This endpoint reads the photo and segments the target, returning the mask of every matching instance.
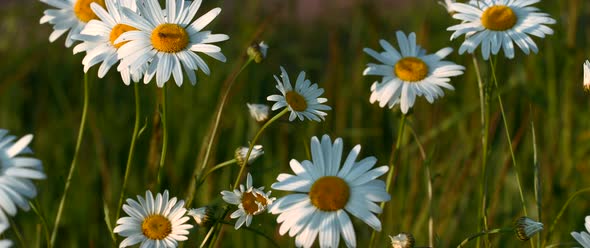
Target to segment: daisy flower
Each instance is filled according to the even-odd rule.
[[[184,200],[177,201],[176,197],[169,199],[169,194],[167,190],[162,194],[158,193],[155,198],[149,190],[146,193],[145,199],[137,195],[138,201],[131,199],[126,200],[127,204],[123,204],[123,210],[130,216],[118,218],[114,232],[126,238],[120,243],[119,247],[126,247],[141,243],[140,247],[161,247],[170,248],[178,246],[178,242],[186,240],[189,233],[188,229],[194,227],[189,224],[185,224],[190,218],[184,214],[188,211],[184,207]]]
[[[267,206],[271,205],[275,199],[274,197],[270,197],[271,191],[264,193],[264,187],[256,188],[252,187],[252,178],[249,172],[247,178],[246,186],[242,185],[239,186],[239,190],[235,189],[233,192],[229,191],[223,191],[221,192],[223,200],[230,204],[238,205],[238,209],[229,216],[233,219],[238,218],[235,224],[235,229],[238,229],[245,223],[248,227],[251,223],[253,216],[261,213],[267,209]]]
[[[7,248],[12,247],[13,243],[12,241],[7,239],[2,239],[4,240],[0,240],[0,248]],[[8,229],[9,225],[6,223],[0,223],[0,234],[4,233],[5,230]]]
[[[40,20],[40,24],[48,23],[53,25],[54,31],[50,34],[49,39],[51,43],[67,32],[66,41],[65,43],[66,47],[70,47],[74,41],[72,37],[80,32],[89,21],[98,17],[96,15],[90,7],[91,3],[96,3],[104,7],[104,0],[41,0],[41,2],[45,3],[55,8],[44,11],[44,15]]]
[[[212,210],[208,207],[200,207],[202,208],[193,209],[195,208],[191,209],[188,210],[187,215],[192,216],[196,223],[200,226],[204,226],[208,224],[211,218],[212,214]]]
[[[588,233],[589,232],[590,232],[590,216],[586,216],[585,219],[585,226],[586,228],[588,232],[584,232],[586,231],[576,232],[571,232],[571,234],[578,243],[584,248],[590,248],[590,234]]]
[[[267,120],[269,115],[269,108],[267,105],[263,104],[253,104],[247,103],[247,106],[249,110],[249,112],[252,118],[253,118],[258,122],[263,122]]]
[[[393,236],[389,236],[391,243],[392,248],[413,248],[415,243],[415,240],[412,234],[402,232],[397,235]]]
[[[327,113],[323,112],[323,111],[332,109],[323,103],[327,102],[327,98],[317,98],[323,94],[324,90],[323,88],[318,88],[318,84],[312,84],[309,79],[305,79],[305,72],[301,71],[297,78],[294,89],[290,82],[289,77],[282,65],[280,68],[282,73],[281,76],[282,80],[275,76],[274,77],[277,82],[276,88],[283,94],[281,95],[272,95],[267,97],[267,100],[276,102],[271,108],[273,111],[287,106],[291,112],[289,119],[289,121],[293,121],[297,117],[302,121],[306,118],[315,121],[319,121],[324,120]]]
[[[542,231],[544,227],[543,223],[534,220],[528,217],[520,217],[515,223],[515,231],[517,238],[521,240],[522,241],[526,241],[528,240],[537,233],[541,232]]]
[[[454,87],[448,83],[451,77],[463,74],[464,67],[448,61],[442,60],[454,50],[449,47],[441,49],[433,54],[426,54],[426,51],[416,44],[416,36],[413,32],[408,36],[399,30],[396,34],[401,53],[397,50],[388,42],[384,40],[380,40],[380,44],[385,51],[380,53],[366,47],[363,51],[378,60],[381,64],[369,63],[363,73],[363,75],[373,75],[382,76],[381,82],[375,82],[371,87],[371,91],[370,102],[373,103],[377,101],[382,108],[386,106],[392,108],[399,103],[402,111],[405,115],[414,104],[416,96],[424,96],[430,104],[439,97],[445,96],[442,87],[454,91]]]
[[[7,130],[0,129],[0,223],[8,223],[7,213],[10,217],[16,215],[18,207],[26,211],[30,209],[28,201],[36,196],[37,191],[32,179],[38,180],[47,178],[43,170],[42,162],[38,159],[29,157],[24,157],[21,155],[33,153],[28,146],[33,139],[33,135],[26,135],[16,141],[16,137],[8,134]]]
[[[583,81],[583,85],[586,90],[590,90],[590,61],[586,60],[586,61],[583,66],[584,76]]]
[[[374,214],[382,213],[382,209],[375,203],[390,201],[390,196],[386,191],[384,181],[375,179],[388,171],[388,166],[383,166],[372,169],[376,162],[376,157],[368,157],[357,162],[357,157],[360,151],[360,144],[354,147],[342,164],[341,162],[343,146],[342,140],[338,138],[332,143],[329,136],[323,135],[321,143],[316,136],[311,139],[311,145],[312,161],[305,160],[301,163],[294,159],[290,160],[290,166],[295,174],[280,174],[271,188],[278,190],[293,191],[297,192],[276,200],[269,210],[273,214],[279,214],[276,221],[281,224],[279,232],[282,236],[289,231],[289,236],[296,236],[295,245],[299,247],[311,247],[318,236],[320,247],[338,247],[341,234],[347,247],[356,247],[356,240],[354,227],[348,214],[355,216],[376,230],[381,231],[381,222]]]
[[[73,48],[74,54],[85,51],[86,55],[82,61],[85,73],[93,66],[102,62],[98,70],[98,77],[103,78],[111,67],[119,61],[117,54],[118,48],[125,43],[114,44],[115,40],[123,33],[129,31],[138,29],[128,25],[122,24],[122,20],[126,17],[121,13],[121,8],[125,7],[137,12],[136,2],[133,0],[105,0],[106,10],[101,6],[93,2],[90,7],[99,18],[88,22],[80,34],[72,35],[73,39],[84,41]],[[128,66],[119,68],[123,81],[126,85],[130,85],[130,77],[136,82],[140,80],[143,70],[145,70],[145,66],[139,68],[140,70],[131,72]]]
[[[169,80],[171,75],[178,86],[183,84],[183,68],[193,86],[197,82],[195,71],[201,69],[205,74],[210,75],[210,69],[205,62],[196,52],[200,52],[225,63],[226,59],[219,47],[211,44],[229,39],[226,34],[213,34],[209,31],[203,31],[204,27],[210,23],[220,12],[221,8],[215,8],[191,23],[201,4],[201,0],[186,2],[182,0],[166,0],[166,10],[162,9],[157,0],[146,0],[138,6],[140,15],[127,8],[123,8],[123,12],[127,17],[122,23],[139,29],[121,34],[114,43],[127,42],[118,49],[118,56],[121,60],[121,67],[131,66],[131,71],[135,71],[142,66],[148,64],[147,70],[144,76],[144,82],[148,83],[155,76],[158,87],[162,87]]]
[[[462,44],[459,50],[459,55],[465,52],[472,53],[481,43],[481,50],[483,58],[487,60],[491,54],[496,55],[502,47],[504,54],[507,58],[514,58],[514,47],[513,42],[517,44],[524,53],[528,54],[532,51],[537,54],[538,48],[530,36],[531,35],[543,38],[547,35],[553,34],[553,30],[545,25],[557,23],[547,13],[538,12],[537,8],[529,6],[541,0],[483,0],[479,1],[471,1],[468,3],[452,3],[452,10],[456,12],[452,17],[464,22],[450,27],[446,30],[455,32],[451,35],[451,40],[465,34],[467,38]]]
[[[243,165],[249,149],[249,147],[238,147],[235,151],[234,155],[238,165]],[[263,146],[261,145],[254,145],[250,155],[248,159],[248,164],[252,164],[256,159],[264,154]]]

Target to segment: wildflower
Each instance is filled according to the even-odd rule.
[[[531,51],[538,53],[538,47],[529,35],[531,35],[543,38],[547,35],[553,34],[553,30],[545,25],[557,23],[549,15],[538,11],[538,9],[529,5],[539,2],[539,0],[484,0],[482,1],[471,1],[467,3],[452,3],[452,9],[457,12],[453,17],[464,22],[450,27],[446,30],[455,32],[451,35],[451,40],[465,34],[466,38],[459,50],[459,55],[465,52],[472,53],[481,43],[481,50],[483,58],[487,60],[490,54],[497,54],[502,47],[506,58],[514,58],[514,41],[526,55]]]
[[[388,171],[388,166],[373,167],[376,162],[376,157],[369,157],[356,162],[357,157],[360,151],[360,144],[354,147],[342,164],[341,164],[343,144],[341,139],[337,138],[333,143],[328,135],[323,135],[321,143],[317,137],[311,138],[311,147],[312,161],[305,160],[300,162],[292,158],[289,165],[295,174],[280,174],[270,188],[297,192],[278,199],[268,210],[273,214],[278,214],[277,222],[281,224],[278,232],[282,235],[288,232],[291,237],[296,236],[294,244],[298,247],[311,247],[318,236],[320,247],[339,247],[341,233],[347,247],[356,247],[356,239],[354,227],[348,214],[352,214],[377,231],[381,231],[381,222],[374,214],[382,213],[382,209],[374,202],[390,201],[390,196],[386,191],[384,181],[375,179]]]
[[[521,217],[516,221],[515,226],[515,231],[517,236],[519,240],[525,241],[529,240],[532,236],[539,232],[543,230],[544,225],[540,222],[535,221],[527,217]]]
[[[289,121],[293,121],[297,116],[302,122],[305,118],[318,122],[324,119],[327,114],[323,111],[332,109],[323,103],[327,102],[327,98],[317,98],[324,93],[324,88],[318,88],[318,84],[312,84],[309,79],[305,79],[305,72],[301,71],[296,80],[295,88],[292,87],[287,73],[283,67],[281,67],[281,76],[282,80],[275,76],[277,83],[276,87],[283,95],[272,95],[267,97],[267,100],[276,102],[271,108],[273,111],[287,106],[291,112],[289,119]]]
[[[264,43],[264,41],[261,42],[256,44],[256,43],[247,48],[247,55],[257,63],[259,63],[264,59],[265,59],[267,55],[268,45]]]
[[[583,66],[584,74],[583,83],[585,90],[590,90],[590,61],[586,60],[586,61]]]
[[[74,41],[72,37],[80,32],[89,21],[97,18],[96,14],[93,11],[90,6],[93,2],[103,7],[105,5],[104,0],[42,0],[40,1],[58,9],[50,9],[44,11],[44,15],[40,20],[40,24],[48,23],[53,25],[54,30],[49,37],[49,41],[53,42],[65,33],[67,32],[65,46],[70,47]]]
[[[13,243],[12,241],[7,239],[2,239],[4,240],[0,240],[0,248],[8,248],[12,247]],[[9,227],[8,223],[0,223],[0,234],[4,233],[5,230]]]
[[[381,40],[380,44],[385,51],[380,53],[368,48],[363,49],[365,52],[376,59],[383,64],[369,63],[363,73],[363,75],[373,75],[382,76],[381,82],[375,82],[371,87],[372,92],[370,98],[371,103],[378,102],[380,107],[386,107],[393,108],[395,105],[400,104],[401,110],[404,114],[413,106],[417,96],[424,96],[430,104],[439,97],[444,96],[443,87],[454,91],[454,87],[448,83],[451,77],[463,74],[464,67],[442,59],[448,55],[453,51],[451,47],[444,48],[433,54],[426,54],[426,51],[416,44],[416,36],[414,32],[407,36],[399,30],[396,34],[400,49],[401,54],[385,40]]]
[[[590,232],[590,216],[586,216],[585,219],[585,226],[586,228],[588,232],[584,232],[586,231],[576,232],[571,232],[571,234],[578,243],[584,248],[590,248],[590,234],[588,233],[589,232]]]
[[[415,239],[414,238],[411,234],[402,232],[397,235],[393,236],[389,236],[391,240],[392,248],[413,248],[415,243]]]
[[[263,193],[264,187],[257,188],[253,188],[251,175],[248,172],[246,186],[240,184],[239,190],[235,188],[234,192],[226,191],[221,192],[223,200],[231,204],[238,205],[238,209],[229,216],[233,219],[238,218],[235,224],[235,229],[239,229],[244,224],[250,226],[253,216],[261,213],[266,210],[268,206],[272,204],[275,199],[274,197],[270,197],[271,192]]]
[[[248,159],[248,164],[252,164],[256,159],[264,154],[263,146],[261,145],[254,145],[253,148],[249,158]],[[235,153],[235,157],[239,165],[243,165],[246,156],[249,149],[249,147],[240,147],[236,149]]]
[[[114,232],[126,238],[120,243],[119,247],[126,247],[141,243],[140,247],[158,247],[173,248],[178,246],[178,242],[187,240],[188,230],[194,226],[189,224],[185,224],[190,218],[184,214],[188,211],[184,207],[184,200],[177,201],[176,197],[169,199],[169,194],[166,189],[163,194],[157,193],[155,200],[149,189],[146,193],[145,199],[137,195],[138,201],[131,199],[127,199],[127,204],[123,204],[123,210],[130,216],[118,218]]]
[[[263,122],[267,120],[269,115],[269,108],[267,105],[263,104],[253,104],[247,103],[247,106],[249,110],[250,115],[257,121],[259,122]]]
[[[212,215],[211,209],[208,207],[200,207],[202,208],[193,209],[189,209],[187,213],[187,215],[192,216],[196,223],[200,226],[204,226],[208,225]]]

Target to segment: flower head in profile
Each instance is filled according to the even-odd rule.
[[[248,159],[248,164],[252,164],[256,159],[264,154],[263,146],[261,145],[254,145],[250,155]],[[240,147],[236,149],[235,153],[235,157],[239,165],[243,165],[247,155],[249,148],[250,147]]]
[[[590,233],[589,235],[590,229],[590,216],[586,216],[585,219],[585,224],[586,230],[589,232],[582,231],[578,233],[579,232],[571,232],[571,234],[578,243],[584,248],[590,248]]]
[[[44,15],[40,20],[40,24],[47,23],[53,25],[54,31],[50,34],[49,39],[51,43],[67,32],[65,46],[70,47],[74,42],[72,36],[79,34],[84,27],[89,21],[97,18],[96,14],[93,11],[90,6],[93,2],[104,7],[104,0],[41,0],[41,2],[45,3],[55,8],[44,11]]]
[[[208,225],[212,215],[212,211],[210,207],[200,207],[202,208],[193,209],[189,209],[187,213],[187,215],[192,216],[196,223],[200,226],[204,226]]]
[[[258,122],[263,122],[267,120],[269,115],[269,107],[265,104],[253,104],[247,103],[247,106],[249,110],[250,115]]]
[[[278,232],[282,235],[288,232],[291,237],[296,236],[294,244],[298,247],[311,247],[318,237],[320,247],[339,247],[341,234],[347,247],[356,247],[356,240],[355,231],[349,214],[355,216],[377,231],[381,231],[381,221],[374,215],[381,213],[382,209],[375,203],[390,201],[390,195],[386,192],[385,183],[381,180],[375,179],[388,171],[388,166],[373,167],[377,161],[375,157],[368,157],[356,162],[360,149],[360,145],[355,146],[342,163],[343,142],[339,137],[333,143],[328,135],[323,135],[321,143],[317,137],[311,138],[311,149],[312,161],[305,160],[301,162],[293,159],[289,162],[294,174],[279,174],[276,181],[271,187],[277,190],[294,191],[295,193],[279,198],[268,210],[273,214],[278,214],[277,222],[281,224]]]
[[[118,50],[118,56],[121,60],[120,67],[130,66],[130,70],[134,71],[147,64],[147,70],[144,76],[144,83],[150,82],[155,75],[158,87],[162,87],[172,76],[178,86],[183,84],[183,70],[188,77],[190,82],[195,85],[197,81],[195,71],[200,70],[209,75],[211,70],[197,52],[205,54],[222,62],[226,60],[219,47],[211,44],[229,39],[226,34],[213,34],[209,31],[203,30],[221,12],[221,8],[215,8],[193,21],[195,15],[201,4],[200,0],[190,2],[182,0],[166,0],[166,8],[162,9],[157,0],[144,0],[142,4],[138,4],[139,14],[127,8],[123,8],[123,13],[126,17],[122,23],[138,29],[123,33],[115,40],[115,44],[124,43]]]
[[[8,248],[12,247],[13,243],[12,241],[7,239],[2,239],[4,240],[0,240],[0,248]],[[0,234],[3,234],[5,230],[9,228],[9,227],[8,223],[0,223]]]
[[[530,239],[531,237],[537,233],[542,231],[544,227],[544,226],[541,222],[535,221],[532,219],[528,217],[520,217],[515,223],[515,231],[518,239],[522,241],[526,241]]]
[[[267,100],[276,102],[271,108],[273,111],[284,107],[287,107],[291,112],[289,117],[289,121],[293,121],[295,118],[299,118],[302,122],[305,118],[318,122],[324,120],[327,113],[322,111],[331,110],[331,108],[323,103],[327,102],[327,99],[319,97],[324,93],[324,88],[318,88],[318,84],[312,84],[310,80],[305,79],[305,72],[301,71],[298,76],[294,88],[292,86],[288,75],[284,68],[280,67],[282,73],[280,79],[275,75],[275,79],[277,83],[276,87],[283,95],[272,95],[267,97]]]
[[[147,190],[145,197],[137,196],[138,201],[131,199],[126,200],[127,204],[123,204],[123,209],[129,216],[118,218],[114,232],[126,238],[119,245],[120,248],[134,245],[140,243],[142,247],[158,247],[173,248],[178,246],[178,242],[186,240],[189,233],[188,229],[190,229],[194,226],[185,223],[191,218],[185,216],[186,210],[183,200],[177,201],[176,197],[169,199],[169,194],[167,190],[162,194],[158,193],[154,199],[151,191]]]
[[[267,55],[268,45],[263,41],[254,44],[249,47],[248,46],[247,52],[248,56],[257,63],[263,62],[261,61],[266,58]]]
[[[415,240],[412,234],[402,232],[397,235],[393,236],[389,236],[391,241],[392,248],[413,248],[415,244]]]
[[[33,135],[26,135],[17,140],[15,136],[9,135],[7,130],[0,129],[0,196],[2,196],[0,202],[0,223],[8,223],[8,216],[15,216],[18,208],[28,211],[30,209],[29,200],[37,196],[37,190],[32,180],[38,180],[47,178],[43,171],[42,162],[38,159],[22,155],[33,153],[28,146],[33,139]]]
[[[589,89],[590,91],[590,61],[586,60],[583,66],[584,75],[583,82],[584,89],[588,91]]]
[[[238,209],[231,214],[229,218],[238,219],[235,224],[235,229],[239,229],[244,223],[247,227],[251,224],[253,216],[261,213],[265,211],[269,205],[271,205],[275,199],[274,197],[270,197],[271,191],[264,193],[264,187],[256,188],[252,187],[252,176],[248,172],[246,185],[240,185],[239,189],[235,189],[233,192],[229,191],[223,191],[221,192],[223,200],[230,204],[238,205]]]
[[[531,52],[538,53],[538,48],[530,35],[543,38],[547,35],[553,34],[553,30],[545,25],[556,24],[555,20],[545,13],[539,12],[537,8],[529,6],[541,0],[484,0],[480,1],[470,1],[467,3],[452,3],[452,9],[456,12],[452,17],[462,21],[462,23],[449,27],[447,30],[455,32],[451,35],[451,40],[457,38],[462,35],[466,35],[466,39],[462,44],[459,50],[459,54],[463,54],[464,52],[473,53],[478,46],[481,46],[482,57],[487,60],[491,54],[496,55],[503,48],[504,55],[508,58],[514,58],[514,42],[526,55]]]
[[[424,96],[428,102],[432,103],[437,98],[444,96],[443,88],[454,90],[454,87],[448,83],[451,77],[463,74],[464,67],[443,59],[453,51],[450,47],[441,49],[433,54],[426,54],[426,51],[416,44],[416,36],[414,32],[407,36],[399,30],[396,34],[398,43],[400,48],[400,52],[396,49],[388,42],[384,40],[380,40],[380,44],[385,51],[379,53],[370,48],[364,48],[365,52],[380,62],[379,64],[369,63],[363,73],[363,75],[376,75],[382,77],[381,81],[373,83],[371,90],[370,103],[378,102],[380,107],[386,107],[393,108],[395,105],[400,104],[401,110],[404,114],[414,105],[416,96]]]

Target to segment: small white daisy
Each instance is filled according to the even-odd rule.
[[[415,243],[415,240],[412,234],[402,232],[397,235],[393,236],[389,236],[391,243],[392,248],[413,248]]]
[[[49,37],[49,41],[52,42],[68,31],[65,43],[66,47],[70,47],[74,41],[71,36],[81,33],[80,32],[89,21],[98,18],[90,7],[91,3],[96,3],[104,7],[104,0],[40,0],[40,1],[58,9],[50,9],[44,11],[44,15],[40,20],[40,24],[48,23],[53,25],[54,30]]]
[[[238,209],[229,216],[233,219],[238,218],[235,224],[235,229],[238,229],[245,223],[248,227],[251,223],[253,216],[261,213],[267,209],[267,206],[271,205],[275,199],[274,197],[270,197],[271,191],[264,193],[264,187],[256,188],[252,187],[252,178],[249,172],[247,178],[246,186],[242,185],[239,186],[239,190],[235,189],[233,192],[229,191],[223,191],[221,192],[223,200],[230,204],[238,205]]]
[[[121,60],[120,66],[131,66],[132,72],[147,64],[147,70],[144,76],[144,82],[148,83],[155,76],[158,87],[162,87],[169,80],[171,75],[178,86],[183,84],[183,70],[193,85],[197,82],[195,71],[200,69],[209,76],[210,70],[206,63],[196,52],[200,52],[225,63],[226,59],[219,47],[211,44],[229,39],[226,34],[211,34],[211,31],[203,31],[204,27],[210,23],[220,12],[221,8],[215,8],[191,23],[201,4],[201,0],[186,2],[182,0],[166,0],[166,7],[164,11],[157,0],[145,0],[143,4],[138,5],[140,15],[124,7],[122,12],[128,17],[122,23],[140,29],[122,33],[114,43],[127,42],[118,49],[118,55]]]
[[[195,221],[197,225],[202,226],[206,224],[209,220],[211,215],[211,211],[209,207],[200,207],[202,208],[193,209],[189,209],[187,213],[187,215],[192,216]]]
[[[275,76],[274,77],[277,82],[276,88],[283,94],[281,95],[272,95],[267,97],[267,100],[276,102],[271,108],[273,111],[287,106],[291,112],[289,119],[289,121],[293,121],[297,117],[302,121],[306,118],[315,121],[319,121],[324,120],[327,113],[322,111],[331,110],[331,108],[323,103],[327,102],[327,98],[319,98],[324,92],[324,88],[318,88],[318,84],[312,84],[309,79],[305,79],[305,72],[301,71],[297,78],[294,89],[292,86],[288,74],[282,66],[280,68],[282,73],[281,76],[282,80]]]
[[[264,59],[265,59],[267,55],[268,45],[263,41],[254,44],[249,47],[248,46],[247,52],[248,56],[252,59],[257,63],[259,63]]]
[[[384,40],[380,40],[380,44],[385,51],[380,53],[368,48],[363,49],[365,52],[376,59],[383,64],[369,63],[363,73],[363,75],[377,75],[383,77],[381,82],[375,82],[371,87],[372,92],[370,98],[370,103],[379,102],[379,107],[385,107],[387,104],[390,109],[399,103],[402,111],[405,115],[414,104],[416,96],[424,96],[430,104],[439,97],[445,96],[442,87],[454,91],[454,87],[448,83],[451,77],[463,74],[464,67],[449,61],[442,60],[454,50],[449,47],[441,49],[433,54],[426,54],[426,51],[416,44],[416,36],[413,32],[408,36],[399,30],[396,34],[401,53],[397,50],[388,42]]]
[[[286,174],[280,174],[277,178],[277,182],[272,185],[272,189],[298,192],[278,199],[268,210],[273,214],[279,214],[276,221],[281,224],[279,232],[282,236],[289,231],[289,236],[296,236],[295,245],[299,247],[311,247],[319,234],[319,247],[338,247],[341,234],[347,247],[356,247],[356,238],[353,225],[347,213],[355,216],[377,231],[381,231],[381,222],[374,214],[382,213],[382,209],[375,203],[390,201],[390,196],[386,191],[384,181],[375,179],[388,171],[388,166],[382,166],[372,169],[377,161],[375,157],[369,157],[356,162],[357,157],[360,151],[360,144],[354,147],[342,164],[343,141],[338,137],[333,143],[328,135],[323,135],[321,143],[316,136],[311,139],[311,147],[312,161],[305,160],[300,163],[293,158],[290,162],[290,167],[296,175]]]
[[[267,120],[269,115],[269,107],[265,104],[253,104],[247,103],[247,106],[249,110],[250,115],[258,122],[263,122]]]
[[[188,211],[184,207],[184,200],[177,201],[176,197],[169,199],[169,194],[166,189],[163,194],[158,193],[154,199],[152,193],[148,190],[145,197],[137,196],[138,201],[131,199],[126,200],[127,204],[123,204],[123,209],[129,216],[118,219],[114,232],[126,238],[120,243],[119,248],[141,243],[140,247],[159,247],[170,248],[177,247],[179,241],[187,240],[188,230],[194,226],[189,224],[185,224],[190,218],[184,214]]]
[[[514,47],[513,42],[517,44],[524,53],[529,54],[531,50],[535,53],[539,52],[537,46],[529,35],[531,35],[543,38],[547,35],[553,34],[553,30],[545,25],[557,23],[548,14],[540,12],[535,7],[529,6],[541,0],[482,0],[480,1],[471,1],[468,3],[452,3],[452,10],[456,12],[452,17],[464,22],[450,27],[447,30],[455,32],[451,35],[451,40],[456,38],[462,35],[466,35],[466,39],[462,44],[459,50],[459,54],[463,54],[464,52],[473,53],[477,47],[481,45],[482,56],[486,61],[489,57],[490,53],[496,55],[502,47],[504,53],[507,58],[514,58]]]
[[[8,223],[7,213],[10,217],[16,215],[18,207],[26,211],[30,209],[28,201],[37,196],[37,191],[32,179],[38,180],[47,178],[43,170],[42,162],[38,159],[29,157],[23,157],[24,154],[31,154],[32,152],[28,146],[33,139],[33,135],[26,135],[19,139],[15,142],[16,137],[8,134],[7,130],[0,129],[0,223]]]
[[[590,61],[586,60],[583,66],[584,76],[583,81],[583,85],[586,90],[590,90]]]
[[[585,226],[586,228],[588,232],[585,232],[586,231],[576,232],[571,232],[571,234],[578,243],[584,247],[582,248],[590,248],[590,234],[588,233],[589,232],[590,232],[590,216],[586,216],[585,219]]]
[[[7,239],[2,239],[4,240],[0,240],[0,248],[8,248],[12,247],[13,243],[12,241]],[[0,223],[0,234],[4,233],[5,230],[8,229],[9,226],[8,223]]]
[[[515,223],[515,232],[518,238],[522,241],[526,241],[536,234],[542,231],[544,227],[543,223],[534,220],[528,217],[520,217]]]
[[[254,145],[250,155],[248,159],[248,164],[252,164],[256,159],[264,154],[263,146],[261,145]],[[234,155],[239,165],[242,165],[249,149],[249,147],[240,147],[238,148],[237,148]]]

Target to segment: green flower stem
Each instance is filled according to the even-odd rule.
[[[497,228],[499,229],[495,229],[487,231],[482,231],[471,236],[462,241],[457,247],[458,248],[459,248],[463,247],[472,240],[484,235],[494,234],[503,233],[510,233],[514,232],[514,229],[512,228]]]
[[[203,174],[202,179],[200,179],[196,185],[196,188],[200,187],[202,184],[211,173],[215,171],[238,162],[237,161],[237,159],[233,159],[221,163],[213,167]]]
[[[556,217],[551,225],[547,234],[544,239],[543,243],[540,247],[545,247],[546,243],[550,240],[552,234],[557,223],[569,205],[571,201],[581,193],[590,192],[590,187],[588,187],[579,190],[572,194],[564,204],[558,213]]]
[[[161,178],[163,173],[163,169],[166,157],[168,141],[167,117],[167,85],[169,84],[165,84],[162,88],[162,92],[161,90],[162,96],[162,117],[161,115],[163,134],[162,149],[160,159],[157,176],[157,188],[159,189],[161,186]]]
[[[85,124],[86,122],[88,105],[89,91],[88,75],[84,73],[84,92],[83,107],[81,121],[79,130],[74,154],[72,160],[70,168],[66,181],[63,193],[59,205],[51,236],[49,247],[54,247],[58,231],[59,224],[61,219],[64,208],[66,198],[69,191],[71,181],[77,164],[77,160],[79,153],[85,129]]]
[[[277,242],[270,237],[270,236],[263,232],[257,229],[253,228],[244,225],[239,228],[244,229],[245,229],[265,238],[267,240],[275,247],[280,248],[280,246],[276,243]],[[234,225],[234,223],[232,223],[222,220],[220,220],[219,223],[233,227]]]

